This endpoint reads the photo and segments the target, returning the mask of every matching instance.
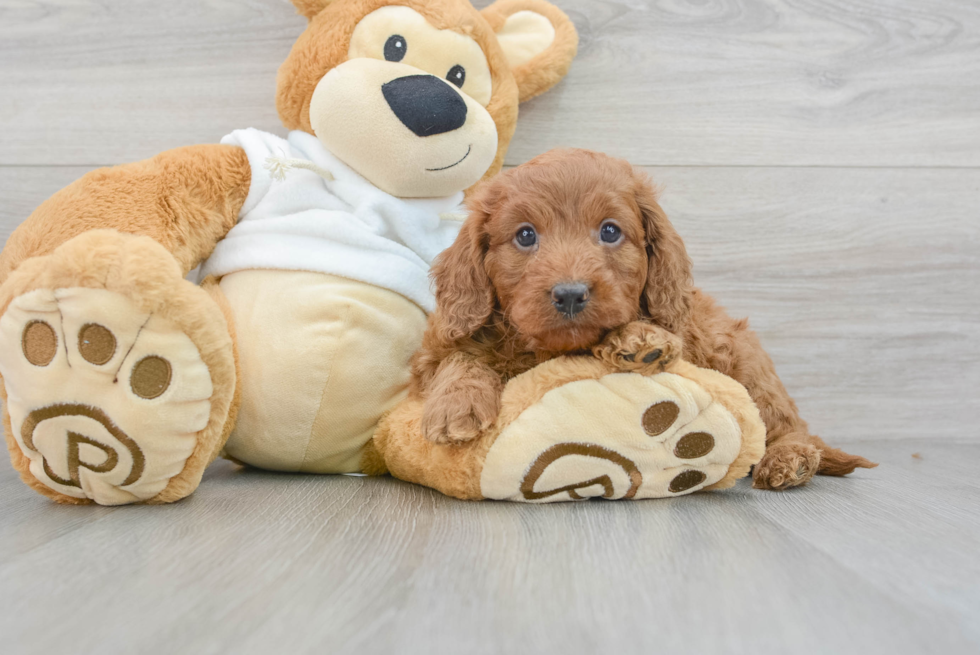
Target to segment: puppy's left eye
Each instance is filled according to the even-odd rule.
[[[599,232],[600,240],[605,243],[610,244],[618,243],[622,238],[622,232],[618,225],[611,221],[606,221],[601,226]]]
[[[447,74],[446,79],[451,83],[460,88],[464,85],[466,76],[465,69],[459,65],[454,65]]]

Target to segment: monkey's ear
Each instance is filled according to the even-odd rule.
[[[550,89],[566,75],[577,51],[578,35],[572,22],[561,10],[544,0],[498,0],[480,12],[494,30],[518,84],[520,102],[524,102]]]
[[[291,0],[292,4],[296,7],[298,13],[309,19],[311,19],[323,10],[328,5],[333,1],[331,0]]]

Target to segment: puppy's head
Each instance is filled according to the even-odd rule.
[[[672,331],[679,331],[687,320],[691,293],[691,265],[683,244],[657,202],[656,195],[648,179],[624,161],[585,150],[553,150],[482,185],[467,202],[471,213],[455,243],[441,255],[433,270],[437,291],[437,315],[434,323],[442,339],[453,342],[471,335],[487,322],[494,311],[499,311],[535,351],[563,352],[587,348],[597,343],[609,329],[644,317]]]

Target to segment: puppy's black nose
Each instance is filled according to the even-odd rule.
[[[422,137],[440,134],[456,130],[465,124],[467,113],[467,107],[460,95],[445,82],[431,75],[412,75],[394,79],[382,86],[382,92],[389,106],[398,119],[416,135]]]
[[[589,299],[589,289],[587,285],[583,283],[564,283],[553,286],[551,294],[553,304],[559,312],[570,318],[581,312],[585,307]]]

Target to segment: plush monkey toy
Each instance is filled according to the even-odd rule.
[[[13,233],[0,256],[0,365],[6,438],[13,465],[32,488],[62,503],[169,503],[194,492],[207,465],[220,454],[246,464],[273,470],[330,473],[358,472],[380,417],[405,397],[410,363],[434,303],[427,276],[432,259],[452,242],[460,226],[459,206],[466,189],[499,171],[516,123],[519,103],[551,88],[565,75],[576,52],[577,36],[567,16],[544,0],[499,0],[479,13],[465,0],[292,0],[309,23],[279,71],[277,103],[288,139],[253,130],[234,131],[218,144],[177,149],[138,163],[93,171],[46,201]],[[199,287],[183,279],[199,264],[205,277]]]

